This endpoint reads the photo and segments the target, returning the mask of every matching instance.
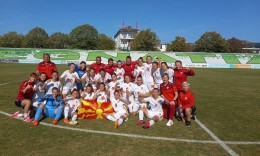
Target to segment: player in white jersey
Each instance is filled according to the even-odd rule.
[[[144,85],[145,83],[148,88],[150,92],[151,91],[153,90],[155,86],[154,81],[152,74],[152,58],[151,56],[147,56],[146,59],[146,63],[143,64],[145,68],[145,70],[143,75]]]
[[[34,92],[35,92],[32,98],[32,100],[33,106],[37,108],[38,107],[40,103],[38,102],[38,98],[43,98],[45,95],[45,91],[46,90],[42,89],[43,84],[44,85],[46,78],[46,73],[43,72],[39,74],[39,80],[37,80],[33,88]]]
[[[99,73],[95,75],[94,79],[96,82],[98,87],[99,82],[100,83],[104,83],[106,85],[110,82],[111,78],[111,75],[108,73],[102,68]]]
[[[99,85],[99,89],[100,87],[99,91],[98,89],[93,98],[93,99],[97,101],[98,102],[107,102],[108,100],[108,96],[107,91],[105,87],[105,85],[102,81]]]
[[[169,102],[164,98],[159,96],[159,90],[158,88],[154,88],[152,92],[152,96],[145,98],[140,98],[140,101],[144,102],[148,102],[150,104],[151,108],[149,111],[146,107],[142,107],[141,110],[145,113],[143,114],[151,120],[147,122],[143,125],[143,128],[149,128],[149,127],[154,125],[155,122],[160,121],[163,119],[163,113],[162,104],[168,104]]]
[[[133,110],[132,115],[136,115],[138,111],[139,119],[139,121],[137,123],[138,125],[143,124],[143,120],[144,116],[143,111],[139,108],[143,107],[147,107],[147,104],[146,103],[139,100],[140,97],[142,97],[142,98],[150,96],[150,93],[146,85],[144,84],[143,83],[142,77],[140,76],[138,76],[137,79],[137,81],[135,85],[133,90],[134,98],[134,103],[132,104]]]
[[[161,89],[160,88],[160,84],[163,83],[162,77],[162,73],[163,75],[161,68],[160,70],[158,62],[153,62],[152,67],[153,65],[152,73],[154,80],[155,84],[155,88]]]
[[[111,77],[111,83],[110,81],[107,85],[107,88],[109,92],[108,91],[110,99],[113,98],[114,94],[114,91],[118,89],[119,87],[120,82],[117,80],[117,76],[114,72]]]
[[[64,99],[68,93],[73,89],[77,89],[77,87],[76,80],[79,84],[80,83],[80,79],[78,74],[75,70],[75,64],[73,63],[71,63],[69,67],[69,70],[64,71],[62,75],[61,74],[60,79],[61,83],[63,80],[64,82],[62,93]]]
[[[125,104],[126,104],[129,102],[125,100],[122,96],[118,90],[117,90],[115,91],[114,92],[114,96],[110,99],[114,110],[114,113],[108,114],[106,116],[107,119],[115,122],[115,124],[114,128],[119,128],[119,126],[123,124],[123,121],[127,118],[128,112],[127,114],[127,109],[125,108]]]
[[[88,85],[84,87],[84,91],[81,93],[81,97],[85,100],[93,100],[95,92],[94,94],[94,90],[91,84],[88,84]]]
[[[55,70],[52,74],[52,79],[48,79],[47,82],[46,80],[42,87],[42,90],[45,90],[45,95],[52,95],[52,89],[55,87],[59,89],[59,92],[63,91],[62,90],[62,86],[59,80],[58,79],[58,72],[56,71]]]
[[[141,56],[138,60],[138,63],[135,67],[133,75],[136,79],[137,77],[137,76],[141,75],[144,80],[144,76],[145,68],[143,64],[143,59]]]
[[[173,83],[174,81],[174,70],[170,68],[169,67],[166,62],[162,62],[161,65],[161,67],[164,73],[167,73],[169,77],[169,82]]]
[[[64,115],[64,122],[67,124],[76,125],[78,123],[77,120],[78,109],[81,107],[81,103],[79,99],[79,91],[77,89],[73,89],[75,90],[72,90],[71,96],[67,96],[65,100]],[[68,116],[69,117],[71,117],[71,121],[69,122]]]
[[[114,73],[116,73],[117,77],[117,80],[121,83],[119,84],[124,83],[124,77],[125,71],[122,67],[122,62],[120,59],[117,63],[117,68],[115,68]]]
[[[135,84],[131,82],[131,79],[129,75],[125,75],[125,82],[121,84],[119,85],[121,86],[119,86],[123,93],[123,98],[128,101],[128,105],[127,106],[129,110],[130,113],[133,113],[133,111],[134,97],[132,93],[134,89]]]
[[[82,76],[81,81],[85,81],[84,80],[86,81],[85,86],[90,85],[88,84],[92,85],[92,86],[95,93],[97,89],[97,85],[95,79],[95,70],[92,68],[88,70],[90,71],[86,73]]]

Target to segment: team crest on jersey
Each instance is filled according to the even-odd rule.
[[[141,87],[141,90],[143,90],[143,87]]]
[[[185,100],[187,100],[187,97],[185,97]]]
[[[168,89],[169,89],[168,85],[167,88]]]
[[[106,98],[103,96],[100,98],[103,100]]]

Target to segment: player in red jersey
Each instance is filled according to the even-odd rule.
[[[187,77],[190,76],[194,76],[195,74],[195,73],[192,69],[188,68],[184,68],[182,65],[182,62],[178,60],[175,63],[174,75],[175,83],[176,86],[179,92],[180,91],[182,90],[182,83],[186,81],[187,81]]]
[[[129,75],[131,79],[132,83],[135,79],[133,75],[135,67],[137,63],[132,61],[131,58],[131,56],[127,56],[126,58],[126,62],[122,65],[122,67],[125,71],[125,75]]]
[[[23,118],[24,116],[24,121],[29,122],[33,121],[32,120],[29,116],[29,111],[31,107],[32,102],[32,98],[35,92],[34,92],[33,88],[36,81],[37,75],[36,73],[31,73],[28,80],[22,82],[19,89],[18,94],[15,100],[15,105],[18,107],[23,107],[24,111]],[[19,115],[19,111],[11,115],[11,117],[17,117]]]
[[[194,99],[194,95],[193,94],[190,90],[190,83],[184,81],[182,85],[183,89],[179,94],[178,101],[178,107],[180,111],[183,123],[184,121],[187,127],[190,127],[191,123],[191,119],[194,107],[195,107]]]
[[[41,62],[37,65],[36,74],[38,75],[43,72],[46,73],[47,79],[51,79],[53,77],[51,76],[54,71],[58,71],[55,63],[51,62],[50,59],[50,55],[48,53],[44,53],[43,56],[43,61]]]
[[[175,108],[177,104],[177,101],[176,101],[178,97],[178,91],[176,87],[173,83],[169,82],[169,76],[166,72],[163,76],[163,82],[164,83],[160,84],[160,91],[162,96],[169,101],[169,104],[165,104],[163,105],[164,119],[165,117],[168,121],[166,125],[169,126],[171,126],[173,124],[173,120],[175,113]]]
[[[99,73],[100,69],[104,68],[105,64],[101,63],[101,61],[102,61],[100,56],[97,56],[96,59],[96,63],[91,64],[89,67],[89,69],[93,68],[94,69],[96,74]]]
[[[104,66],[105,71],[111,75],[114,73],[116,67],[117,67],[116,63],[115,65],[113,61],[115,61],[111,58],[108,59],[108,64]]]

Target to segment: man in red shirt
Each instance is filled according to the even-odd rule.
[[[192,69],[186,68],[185,69],[182,65],[182,62],[178,60],[175,63],[174,76],[175,80],[175,84],[179,92],[180,91],[182,90],[182,83],[186,81],[187,81],[187,77],[190,76],[194,76],[195,74],[195,73]]]
[[[125,71],[125,75],[129,75],[131,79],[132,83],[135,79],[133,75],[135,67],[137,63],[138,62],[132,62],[131,57],[132,56],[128,56],[126,57],[126,61],[122,66],[122,67]]]
[[[24,111],[24,121],[29,122],[33,121],[32,120],[29,116],[29,113],[28,115],[31,105],[31,101],[34,94],[34,92],[33,88],[36,81],[37,75],[36,73],[31,73],[28,80],[22,82],[19,89],[18,94],[15,100],[15,105],[18,107],[23,107]],[[12,117],[17,117],[19,114],[19,112],[17,112],[13,114]]]
[[[48,53],[44,53],[43,56],[43,61],[39,63],[36,70],[36,74],[38,75],[43,72],[46,73],[47,79],[51,79],[52,78],[51,74],[52,76],[52,72],[57,71],[58,71],[56,66],[55,63],[51,62],[50,59],[50,55]]]
[[[104,66],[105,71],[111,75],[113,74],[116,67],[117,67],[116,63],[115,65],[112,58],[109,58],[108,60],[108,64]]]
[[[177,104],[176,99],[177,101],[178,96],[178,92],[176,87],[175,87],[173,83],[169,82],[169,76],[166,72],[163,76],[163,82],[164,83],[160,84],[160,91],[162,96],[169,101],[169,103],[168,105],[166,104],[163,105],[164,119],[165,117],[168,121],[166,125],[169,126],[171,126],[173,124],[173,120],[175,113],[175,108]]]
[[[96,63],[91,64],[89,67],[89,69],[93,68],[95,70],[95,74],[98,74],[100,70],[100,69],[104,68],[105,64],[101,63],[101,61],[102,61],[100,56],[97,56],[96,59]]]
[[[183,82],[182,86],[183,88],[183,90],[179,93],[178,102],[178,107],[181,114],[182,120],[187,125],[185,126],[190,127],[191,123],[191,119],[192,115],[193,114],[195,110],[193,109],[195,108],[194,97],[193,93],[190,90],[190,84],[187,82]]]

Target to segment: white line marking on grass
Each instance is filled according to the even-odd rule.
[[[86,129],[76,128],[69,127],[57,125],[53,125],[48,123],[42,122],[39,123],[42,125],[44,125],[50,127],[54,127],[62,129],[77,131],[89,133],[100,134],[108,135],[121,136],[135,138],[144,139],[161,140],[168,141],[183,142],[194,143],[211,144],[220,144],[216,141],[204,140],[196,140],[184,139],[174,138],[160,137],[156,137],[141,135],[130,134],[122,133],[118,133],[103,131],[90,130]],[[237,144],[248,145],[253,144],[251,145],[260,144],[260,142],[251,142],[233,141],[223,141],[224,143],[229,144]],[[11,114],[1,111],[0,110],[0,114],[7,115],[5,116],[10,116]],[[21,120],[23,120],[20,118],[15,118]]]
[[[23,81],[21,80],[16,80],[18,81],[13,81],[5,83],[0,84],[0,86],[6,85],[9,84],[16,82]]]
[[[236,153],[221,140],[211,131],[202,123],[196,118],[195,122],[199,124],[201,128],[207,132],[217,143],[218,141],[218,144],[222,146],[222,148],[228,152],[231,156],[238,156],[238,154]]]

